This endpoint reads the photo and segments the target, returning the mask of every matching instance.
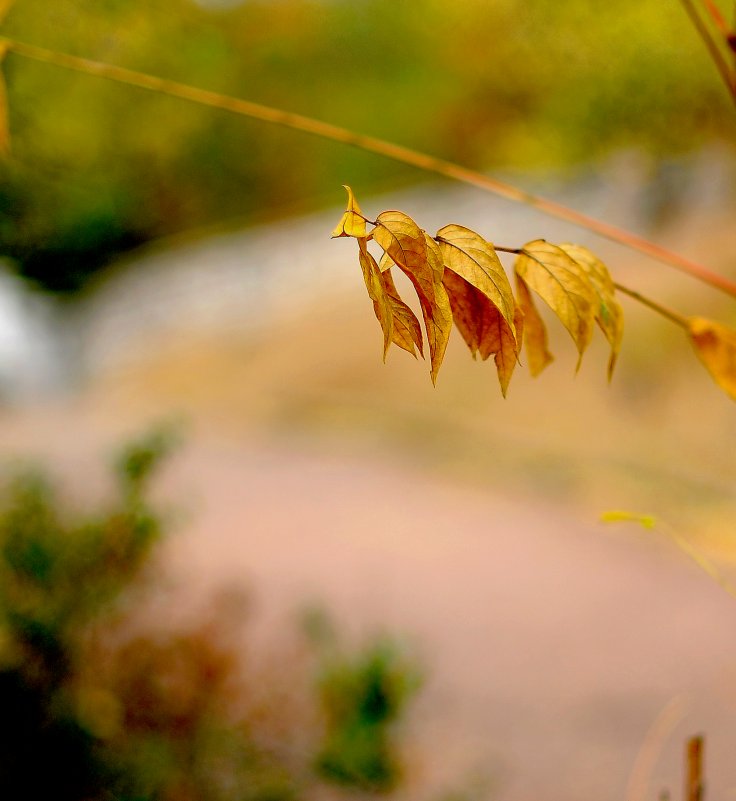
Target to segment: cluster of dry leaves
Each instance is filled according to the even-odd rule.
[[[608,376],[613,374],[623,335],[623,312],[616,296],[616,287],[605,265],[587,247],[571,244],[551,244],[540,238],[517,249],[501,248],[459,224],[446,225],[432,238],[402,211],[384,211],[373,221],[364,216],[349,186],[347,208],[332,237],[356,237],[365,284],[384,335],[384,360],[391,342],[416,356],[416,349],[424,357],[424,340],[418,318],[400,297],[392,277],[391,268],[398,267],[412,282],[419,300],[430,357],[432,382],[436,382],[453,322],[475,357],[479,354],[484,361],[493,355],[504,397],[523,346],[531,374],[537,376],[553,359],[548,347],[546,327],[536,307],[532,294],[538,295],[556,315],[575,343],[580,359],[590,343],[596,322],[611,346]],[[717,383],[736,400],[736,332],[704,318],[681,318],[671,313],[667,315],[685,328],[696,352]],[[515,254],[515,293],[498,255],[497,250]],[[379,262],[368,250],[370,240],[383,250]]]

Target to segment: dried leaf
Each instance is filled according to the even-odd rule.
[[[650,530],[654,529],[657,523],[656,518],[652,515],[644,515],[621,510],[610,510],[602,513],[600,517],[601,522],[609,523],[624,522],[631,522],[639,524],[644,528]]]
[[[4,75],[0,71],[0,157],[5,158],[10,155],[11,147],[11,141],[8,117],[8,109],[7,90]],[[9,45],[5,42],[0,42],[0,65],[2,64],[9,50]]]
[[[458,330],[469,347],[473,358],[476,358],[479,351],[483,350],[482,358],[486,359],[493,351],[489,350],[486,344],[487,337],[491,336],[490,331],[500,313],[484,294],[470,284],[463,278],[451,270],[445,270],[443,280],[450,302],[454,322]]]
[[[373,301],[375,313],[381,325],[384,336],[384,348],[383,357],[385,362],[388,349],[393,338],[393,316],[389,301],[385,291],[378,266],[374,258],[367,249],[367,239],[363,237],[358,239],[359,247],[359,260],[368,294]]]
[[[438,246],[410,217],[399,211],[387,211],[378,216],[372,237],[383,249],[388,256],[412,281],[420,301],[430,353],[432,380],[434,384],[443,359],[452,325],[452,315],[449,299],[442,282],[443,272],[442,256]],[[386,261],[382,258],[382,264],[387,265]]]
[[[586,273],[576,261],[558,247],[543,240],[534,240],[522,248],[515,265],[516,272],[528,288],[534,290],[549,306],[569,332],[581,358],[591,339],[597,300],[596,294]]]
[[[521,338],[523,318],[521,311],[517,308],[515,312],[515,324],[513,330],[498,308],[479,290],[453,271],[446,268],[443,279],[450,301],[454,322],[469,347],[474,358],[479,353],[484,361],[494,354],[502,392],[505,398],[510,379],[518,359]]]
[[[696,317],[688,319],[687,324],[688,334],[698,356],[715,381],[732,399],[736,401],[736,331],[713,321],[703,318]]]
[[[390,272],[381,273],[375,260],[368,250],[366,238],[359,238],[359,259],[368,293],[373,301],[375,314],[381,325],[384,335],[384,362],[391,341],[416,357],[415,344],[423,356],[423,342],[419,322],[413,312],[401,299],[392,279]]]
[[[365,238],[367,234],[366,227],[366,221],[354,196],[352,189],[348,185],[343,185],[348,194],[348,200],[347,209],[343,215],[340,222],[331,234],[333,238],[337,237],[350,236],[360,238]]]
[[[535,377],[541,373],[554,359],[548,348],[548,339],[545,325],[536,308],[530,292],[522,278],[517,274],[517,295],[520,308],[523,314],[523,338],[527,356],[530,373]]]
[[[499,315],[499,323],[497,328],[498,342],[494,347],[495,351],[494,359],[503,397],[506,397],[510,381],[519,358],[520,345],[523,336],[524,316],[522,311],[516,306],[514,316],[516,336],[513,335],[504,318]]]
[[[588,277],[597,297],[597,304],[595,312],[595,319],[605,336],[611,347],[611,354],[608,366],[608,377],[610,382],[620,349],[623,335],[623,310],[615,296],[615,288],[614,283],[606,266],[588,249],[579,245],[565,243],[558,246],[564,251],[582,267]]]
[[[492,245],[476,233],[460,225],[452,224],[444,227],[436,234],[444,261],[445,270],[451,270],[480,292],[499,310],[515,337],[514,313],[516,306],[510,284],[504,269]],[[472,352],[474,347],[468,342]]]
[[[423,358],[423,341],[420,324],[416,316],[409,306],[402,301],[396,288],[390,271],[379,272],[382,282],[392,310],[393,318],[393,342],[400,347],[416,357],[415,344]]]

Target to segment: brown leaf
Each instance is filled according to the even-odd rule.
[[[445,271],[450,270],[462,278],[485,296],[502,315],[511,331],[515,334],[514,314],[516,306],[508,277],[492,245],[476,233],[460,225],[452,224],[444,227],[436,234],[444,261]]]
[[[0,157],[6,158],[10,155],[11,147],[11,141],[8,117],[8,109],[7,90],[4,75],[0,71]],[[0,42],[0,66],[8,53],[9,47],[8,43]]]
[[[595,311],[595,319],[605,336],[611,347],[611,354],[608,366],[608,377],[610,382],[620,350],[623,333],[623,310],[615,296],[615,288],[614,283],[606,266],[588,249],[579,245],[565,243],[558,246],[580,265],[588,277],[597,297],[597,303]]]
[[[521,342],[521,325],[523,321],[521,312],[517,309],[514,329],[512,329],[498,308],[479,290],[453,271],[446,268],[443,280],[449,296],[454,322],[469,347],[474,358],[479,353],[484,361],[494,354],[499,380],[504,398],[512,374],[518,359],[519,347],[516,341]]]
[[[736,331],[713,321],[704,318],[694,317],[687,320],[687,331],[698,356],[715,381],[732,399],[736,401]]]
[[[520,308],[523,314],[523,337],[530,373],[535,377],[541,373],[554,359],[548,348],[548,339],[545,325],[534,304],[531,294],[524,281],[517,273],[517,295]]]
[[[516,260],[515,269],[517,274],[528,288],[534,290],[547,304],[560,320],[571,336],[581,358],[592,337],[595,310],[597,302],[596,294],[586,273],[576,261],[558,247],[543,240],[536,240],[525,245]]]
[[[447,293],[442,283],[443,271],[442,257],[438,245],[409,217],[401,211],[387,211],[378,216],[372,238],[383,248],[387,255],[412,281],[420,301],[430,353],[432,380],[434,384],[443,359],[452,325],[452,314]],[[386,260],[382,258],[382,265],[386,266]]]
[[[366,221],[354,196],[352,189],[348,185],[343,185],[348,194],[348,200],[347,209],[340,221],[332,233],[333,238],[337,237],[350,236],[360,238],[365,238],[367,234],[366,227]]]

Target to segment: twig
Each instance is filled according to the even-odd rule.
[[[690,739],[687,744],[686,751],[687,770],[685,792],[685,801],[702,801],[704,788],[703,775],[703,736],[697,736]]]
[[[736,86],[731,68],[721,53],[718,46],[691,0],[680,0],[693,25],[703,41],[723,81],[727,88],[733,102],[736,104]]]
[[[668,536],[681,551],[688,556],[691,560],[723,589],[727,593],[736,599],[736,588],[707,556],[698,549],[685,537],[675,530],[672,526],[660,523],[657,527],[661,532]]]
[[[711,0],[702,0],[702,2],[715,24],[719,31],[724,37],[728,37],[731,32],[730,28],[725,18],[716,4]]]
[[[414,167],[474,186],[513,201],[531,206],[546,214],[573,224],[660,261],[736,298],[736,282],[701,265],[638,236],[531,193],[459,165],[377,138],[358,134],[350,130],[308,117],[108,64],[50,50],[5,37],[0,38],[15,54],[28,58],[179,98],[303,132],[359,148]]]
[[[616,289],[627,295],[653,310],[681,327],[688,329],[688,324],[687,319],[682,315],[658,303],[636,291],[629,288],[615,281],[614,285]]]

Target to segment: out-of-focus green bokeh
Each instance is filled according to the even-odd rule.
[[[723,138],[730,129],[728,98],[700,41],[679,4],[671,0],[624,1],[476,0],[417,0],[413,2],[290,0],[201,5],[191,0],[24,0],[13,7],[2,29],[6,35],[47,47],[139,70],[308,115],[448,158],[479,169],[559,167],[599,159],[615,150],[635,148],[658,158]],[[0,247],[23,274],[52,290],[77,290],[115,255],[150,239],[234,218],[249,224],[335,202],[337,188],[345,182],[361,187],[361,195],[423,178],[417,171],[347,147],[46,64],[34,63],[11,53],[5,62],[14,157],[0,168]]]

